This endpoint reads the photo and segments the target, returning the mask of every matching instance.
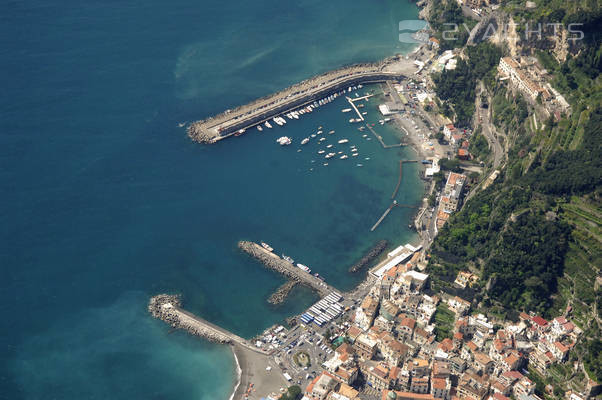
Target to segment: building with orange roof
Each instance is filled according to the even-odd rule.
[[[307,387],[305,392],[305,396],[312,400],[325,400],[328,394],[336,387],[338,383],[334,376],[327,371],[323,371],[320,375],[316,376],[312,381]]]
[[[388,390],[384,390],[381,395],[381,400],[436,400],[431,394],[422,394],[407,392]]]
[[[436,398],[446,400],[450,400],[451,385],[451,381],[446,378],[433,378],[431,382],[431,394]]]

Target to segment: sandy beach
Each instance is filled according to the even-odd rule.
[[[289,385],[271,356],[270,357],[250,350],[236,344],[231,346],[232,350],[237,361],[237,368],[240,372],[238,383],[230,399],[235,400],[247,399],[252,400],[258,400],[263,397],[272,392],[279,392],[281,387],[287,388]],[[253,385],[248,397],[244,397],[249,387],[249,383]],[[270,371],[266,370],[267,367],[271,367]]]

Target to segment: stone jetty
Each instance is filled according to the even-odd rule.
[[[275,254],[265,249],[261,246],[255,243],[247,241],[241,241],[237,244],[240,249],[259,261],[267,267],[291,279],[297,279],[299,283],[307,286],[318,292],[319,295],[323,297],[334,291],[339,292],[321,280],[297,267]]]
[[[387,240],[381,240],[375,244],[362,258],[349,269],[349,272],[354,273],[358,272],[365,267],[374,260],[386,249],[389,244]]]
[[[271,353],[258,348],[245,339],[213,324],[191,313],[181,309],[181,297],[177,295],[160,294],[151,298],[148,305],[148,310],[154,318],[160,319],[167,323],[174,328],[186,330],[190,334],[203,337],[212,342],[232,345],[236,344],[258,353],[266,355]]]
[[[282,303],[287,297],[293,288],[299,283],[298,279],[291,279],[279,287],[268,299],[268,303],[276,305]]]

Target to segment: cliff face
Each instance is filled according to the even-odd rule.
[[[579,34],[570,32],[565,25],[561,24],[552,25],[552,22],[519,20],[515,19],[509,14],[500,11],[494,13],[478,25],[473,33],[473,42],[477,43],[484,40],[488,40],[506,49],[511,57],[517,57],[523,55],[534,55],[537,50],[543,50],[554,55],[557,61],[563,63],[569,55],[576,55],[580,50],[582,45],[579,40],[574,40]]]

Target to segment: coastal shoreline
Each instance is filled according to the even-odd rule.
[[[236,347],[232,344],[231,349],[232,353],[235,360],[236,368],[237,379],[234,385],[231,396],[230,395],[229,400],[233,400],[236,398],[241,398],[244,392],[242,388],[246,387],[247,385],[242,386],[243,378],[244,373],[245,382],[247,379],[246,372],[242,370],[240,363],[239,358],[237,354]]]

